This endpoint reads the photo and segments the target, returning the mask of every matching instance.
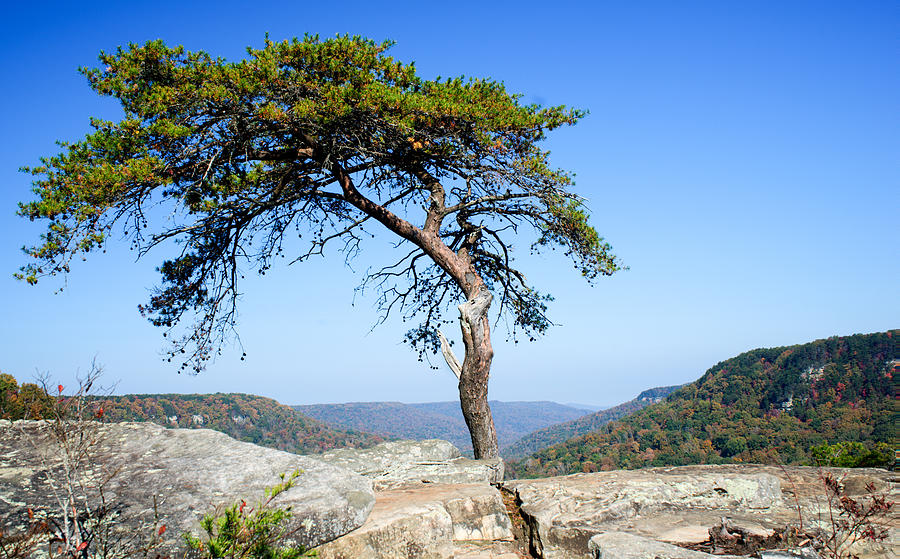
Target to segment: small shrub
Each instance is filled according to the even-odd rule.
[[[804,526],[804,512],[800,501],[798,489],[790,473],[782,464],[777,464],[791,485],[799,526],[794,527],[788,526],[785,530],[786,541],[791,545],[809,545],[825,559],[860,559],[851,550],[854,543],[861,542],[881,542],[889,536],[890,513],[895,503],[888,500],[887,495],[878,493],[873,483],[866,483],[866,495],[854,498],[847,494],[841,479],[819,467],[818,477],[824,490],[825,502],[824,507],[818,497],[815,498],[819,512],[815,527]]]
[[[71,395],[64,394],[65,388],[62,384],[54,386],[46,376],[40,377],[37,384],[24,383],[19,387],[12,376],[0,373],[0,415],[9,419],[40,420],[44,435],[27,429],[20,423],[12,423],[9,428],[19,430],[23,444],[31,444],[37,449],[41,468],[45,473],[45,484],[54,504],[47,507],[28,506],[23,529],[13,530],[0,529],[0,559],[27,559],[38,553],[56,559],[116,559],[133,558],[156,559],[165,529],[159,522],[155,501],[153,505],[153,520],[140,521],[141,529],[127,531],[117,529],[123,520],[119,513],[117,503],[107,501],[104,488],[119,472],[98,469],[95,453],[103,438],[98,422],[103,416],[103,409],[93,397],[102,370],[95,362],[86,377],[82,378]]]
[[[858,541],[880,542],[887,538],[889,532],[886,523],[888,515],[894,504],[884,495],[877,494],[874,485],[870,483],[866,487],[867,495],[857,500],[846,495],[841,480],[827,473],[823,473],[820,477],[826,489],[828,518],[826,519],[829,529],[820,539],[826,557],[830,559],[859,559],[848,549]]]
[[[286,546],[282,545],[290,536],[285,527],[285,523],[292,515],[290,507],[284,508],[273,507],[272,502],[277,496],[294,485],[296,479],[301,471],[297,470],[287,477],[281,473],[281,482],[265,490],[265,498],[255,508],[251,507],[244,501],[203,517],[201,526],[207,534],[206,542],[188,533],[184,536],[188,547],[201,552],[203,558],[217,559],[221,558],[236,559],[297,559],[303,557],[316,557],[316,551],[307,551],[302,545]]]

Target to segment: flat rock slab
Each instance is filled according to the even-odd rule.
[[[317,548],[320,559],[384,558],[409,557],[431,559],[446,559],[456,557],[516,557],[511,524],[498,490],[490,485],[480,484],[450,484],[446,485],[424,485],[420,487],[377,492],[375,507],[363,526],[335,540]]]
[[[827,472],[843,480],[848,495],[863,495],[867,484],[874,484],[877,491],[888,494],[893,502],[897,500],[897,476],[888,471],[873,469],[827,469],[796,467],[783,468],[752,465],[708,465],[614,471],[530,480],[505,481],[504,487],[514,492],[528,527],[530,543],[539,556],[549,559],[584,557],[588,549],[588,541],[599,532],[620,532],[675,544],[694,544],[706,541],[709,529],[726,518],[733,524],[755,533],[766,534],[789,525],[798,525],[797,502],[803,512],[804,526],[828,528],[821,523],[827,516],[824,485],[819,475]],[[882,544],[860,546],[854,550],[862,557],[877,558],[898,556],[897,514],[888,519],[890,537]]]
[[[235,440],[220,432],[200,429],[167,429],[152,423],[90,424],[95,443],[90,446],[91,459],[86,478],[88,499],[97,500],[97,487],[103,479],[105,502],[119,506],[122,521],[133,530],[144,529],[152,521],[154,505],[171,538],[166,545],[178,545],[183,532],[201,533],[198,520],[215,509],[244,501],[253,506],[263,499],[265,489],[279,482],[279,474],[301,471],[293,487],[278,496],[273,505],[292,508],[293,515],[286,527],[295,542],[311,547],[334,539],[362,525],[375,503],[370,480],[345,469],[314,459]],[[0,422],[0,523],[14,526],[23,518],[27,507],[58,510],[47,476],[59,481],[61,455],[44,422]]]
[[[594,536],[589,540],[588,547],[591,559],[741,559],[735,556],[723,555],[716,555],[690,550],[648,538],[622,532],[606,532]]]
[[[448,441],[434,439],[418,441],[394,441],[383,443],[367,449],[337,449],[315,456],[322,460],[353,471],[370,478],[378,491],[420,485],[426,483],[457,484],[474,483],[497,483],[503,479],[504,468],[502,460],[473,460],[462,457],[460,451]]]

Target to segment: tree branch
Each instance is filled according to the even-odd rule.
[[[474,200],[457,204],[453,206],[445,208],[443,211],[443,215],[447,215],[468,208],[489,202],[510,200],[511,199],[531,197],[535,195],[531,193],[508,193],[503,195],[495,195],[483,196]]]
[[[453,352],[448,341],[442,332],[438,328],[437,333],[439,338],[441,347],[441,351],[449,367],[458,380],[461,376],[462,367],[459,361]]]
[[[427,233],[434,235],[438,233],[442,219],[446,215],[445,208],[445,190],[439,180],[428,172],[421,163],[416,163],[413,167],[413,173],[429,190],[431,194],[430,198],[430,202],[423,230]]]

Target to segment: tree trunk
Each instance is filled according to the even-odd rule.
[[[497,436],[488,402],[488,383],[493,351],[490,339],[490,329],[488,311],[493,297],[486,288],[482,287],[475,295],[459,306],[462,336],[465,347],[465,355],[459,377],[459,389],[461,408],[471,435],[475,459],[499,458],[499,450]]]

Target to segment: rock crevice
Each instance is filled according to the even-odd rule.
[[[709,531],[717,526],[732,527],[729,536],[737,537],[743,534],[748,543],[753,538],[762,545],[775,545],[787,528],[801,523],[808,529],[829,531],[823,474],[830,474],[843,480],[844,487],[851,494],[864,495],[866,486],[874,487],[895,503],[898,493],[897,476],[884,470],[868,469],[847,470],[804,467],[775,467],[752,465],[728,465],[724,466],[691,466],[582,474],[559,477],[505,482],[503,488],[515,494],[528,529],[527,537],[535,556],[548,559],[566,559],[584,556],[590,547],[594,557],[610,558],[653,557],[669,558],[722,557],[684,548],[716,548]],[[898,513],[894,510],[879,521],[888,526],[888,538],[882,543],[859,543],[852,550],[862,558],[885,559],[896,557],[900,547]],[[640,548],[648,555],[634,555],[621,550],[644,541],[651,542]]]

